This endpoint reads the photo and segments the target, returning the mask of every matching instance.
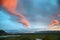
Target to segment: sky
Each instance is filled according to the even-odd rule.
[[[53,15],[57,14],[59,10],[58,9],[58,4],[57,0],[18,0],[18,2],[17,6],[16,11],[22,13],[25,17],[30,23],[30,28],[29,29],[25,27],[21,22],[20,24],[17,20],[17,17],[13,15],[10,15],[9,12],[8,12],[2,8],[1,7],[0,14],[0,29],[2,30],[6,30],[4,31],[9,30],[22,30],[19,32],[22,32],[24,30],[39,30],[37,31],[41,30],[42,27],[43,29],[46,28],[48,29],[49,28],[48,25],[51,21],[52,18],[50,17],[55,17]]]

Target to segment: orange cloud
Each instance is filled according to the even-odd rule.
[[[1,0],[0,3],[5,9],[6,10],[12,14],[18,17],[20,17],[19,23],[20,22],[28,27],[30,26],[29,23],[21,13],[17,13],[15,10],[17,5],[18,0]]]

